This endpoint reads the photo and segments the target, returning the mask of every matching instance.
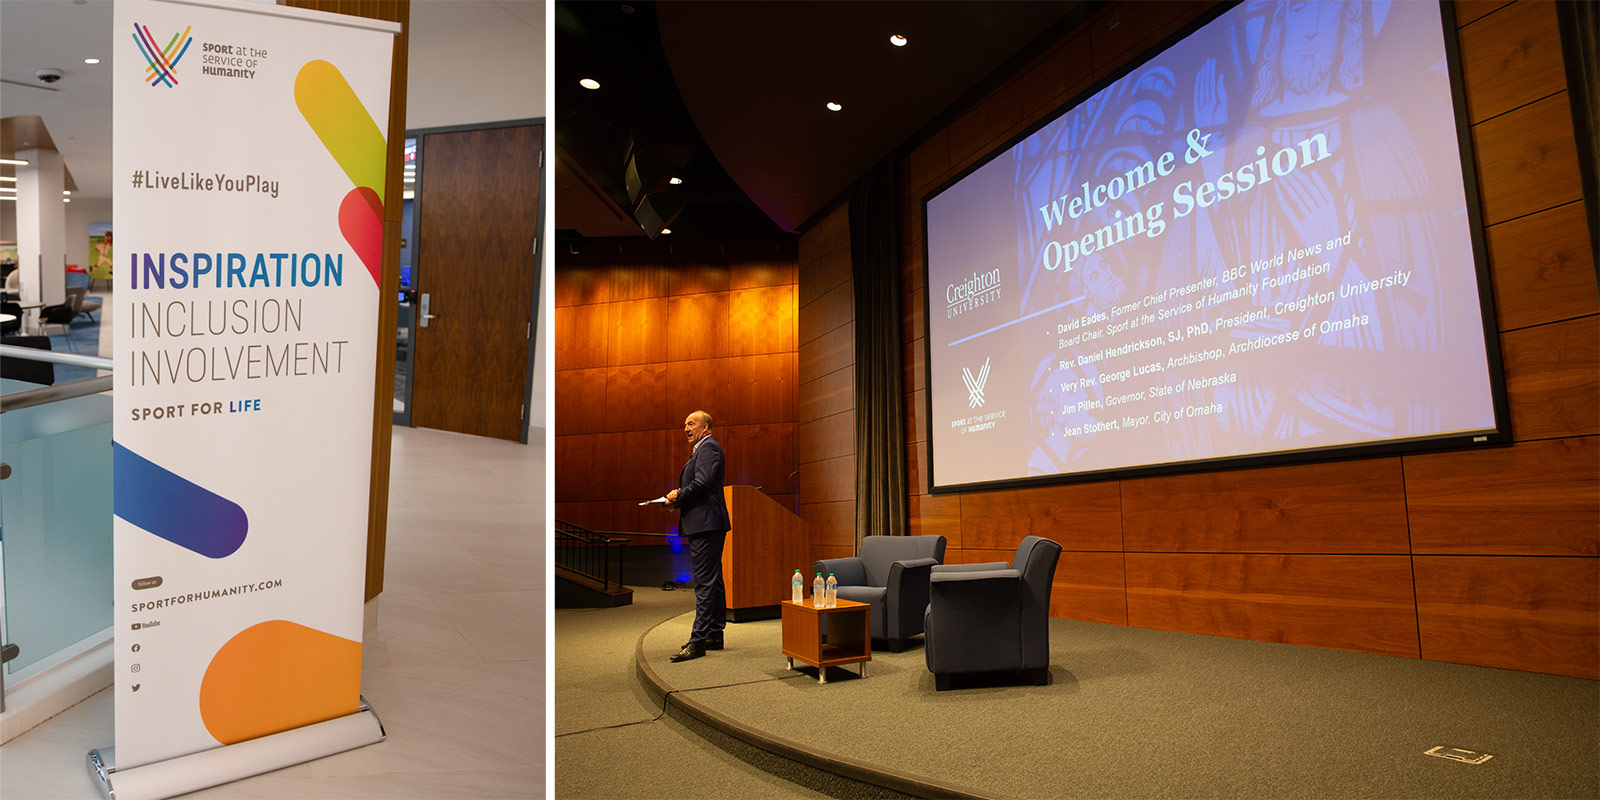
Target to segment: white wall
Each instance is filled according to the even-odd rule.
[[[545,0],[427,0],[411,3],[407,85],[407,128],[411,130],[545,117]]]
[[[64,301],[65,225],[65,207],[70,205],[62,202],[65,173],[60,153],[50,149],[35,148],[16,151],[15,157],[27,163],[16,167],[16,205],[17,245],[21,300],[56,304]]]

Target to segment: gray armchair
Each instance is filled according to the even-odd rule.
[[[87,291],[86,287],[67,287],[65,290],[68,296],[69,302],[73,303],[77,316],[88,316],[91,322],[96,321],[93,312],[101,310],[102,302],[98,299],[91,299],[86,296]]]
[[[868,603],[872,639],[887,641],[889,651],[901,653],[910,637],[922,632],[923,619],[929,596],[929,580],[931,569],[943,560],[946,543],[944,536],[869,536],[862,539],[858,557],[828,559],[815,562],[812,571],[826,576],[832,572],[838,582],[838,598]]]
[[[952,674],[1010,671],[1024,674],[1037,686],[1048,682],[1049,662],[1048,614],[1053,575],[1062,549],[1057,542],[1030,535],[1021,542],[1010,566],[1002,562],[934,567],[930,579],[930,598],[925,621],[925,661],[939,691],[950,688]]]

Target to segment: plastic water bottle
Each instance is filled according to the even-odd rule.
[[[833,573],[830,573],[825,585],[825,594],[827,607],[836,607],[837,601],[837,591],[838,583]]]
[[[800,570],[796,569],[792,579],[792,602],[797,604],[802,602],[803,598],[802,584],[803,582]]]
[[[815,575],[812,587],[813,608],[826,608],[825,601],[826,601],[823,578],[820,572]]]

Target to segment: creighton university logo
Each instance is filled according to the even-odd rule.
[[[171,87],[177,84],[176,69],[193,40],[190,34],[193,26],[189,26],[180,34],[174,34],[164,48],[159,47],[148,27],[135,23],[133,37],[140,51],[147,63],[145,70],[145,81],[153,87],[164,85]]]
[[[987,357],[975,378],[969,368],[962,367],[963,380],[969,391],[969,408],[976,408],[982,406],[985,399],[983,393],[990,368],[990,361]]]

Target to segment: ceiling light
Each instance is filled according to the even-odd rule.
[[[0,187],[0,192],[4,192],[15,193],[18,191],[16,187]]]
[[[0,200],[11,201],[15,202],[18,199],[14,196],[6,195],[0,195]]]
[[[837,112],[842,110],[842,105],[835,102],[827,102],[826,107],[831,111]]]
[[[68,203],[72,202],[70,198],[65,198],[64,196],[63,201],[64,203]]]
[[[682,179],[674,176],[674,177],[669,178],[669,184],[674,185],[680,185],[683,183]]]
[[[404,178],[404,183],[410,184],[415,182],[414,177],[408,176]]]
[[[5,164],[23,166],[29,165],[27,164],[31,163],[25,160],[7,159],[0,158],[0,164]]]
[[[17,177],[5,176],[0,176],[0,182],[9,182],[14,183],[17,181]]]
[[[661,232],[661,234],[665,235],[666,234],[671,234],[672,232],[670,228],[663,228]]]
[[[83,60],[85,64],[92,65],[99,64],[101,59],[95,58],[87,58]]]
[[[73,193],[69,190],[63,190],[63,195],[65,196],[69,196]]]
[[[894,46],[903,47],[909,42],[904,36],[897,34],[890,36],[889,40]]]
[[[579,81],[580,86],[592,90],[596,90],[600,88],[599,82],[590,78],[584,78]]]

